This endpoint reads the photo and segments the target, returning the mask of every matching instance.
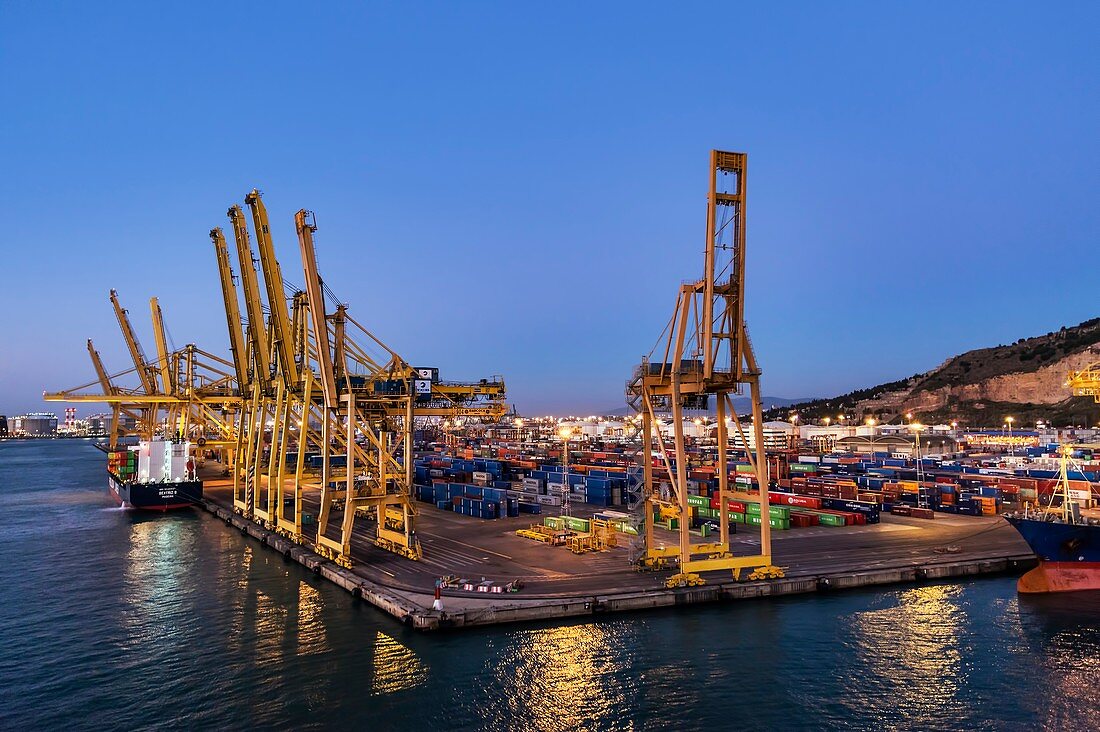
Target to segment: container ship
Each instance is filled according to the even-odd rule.
[[[1063,446],[1062,464],[1057,488],[1049,499],[1048,505],[1034,510],[1005,514],[1005,518],[1020,534],[1038,558],[1039,564],[1018,580],[1018,592],[1030,594],[1092,590],[1100,591],[1100,513],[1094,507],[1092,484],[1087,481],[1071,480],[1067,465],[1069,452],[1076,446]]]
[[[126,508],[163,511],[189,507],[201,500],[203,495],[203,484],[196,474],[195,462],[190,453],[190,443],[184,440],[151,440],[139,442],[136,447],[108,452],[108,487],[113,497]]]

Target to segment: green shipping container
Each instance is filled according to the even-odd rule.
[[[588,520],[571,517],[562,517],[566,528],[573,531],[586,532],[590,532],[590,523]]]
[[[545,516],[543,520],[543,525],[559,530],[564,528],[564,521],[563,517]]]
[[[747,464],[737,464],[735,467],[735,472],[739,473],[743,473],[754,474],[754,471],[751,465]]]
[[[844,517],[842,516],[831,514],[818,514],[819,518],[819,522],[821,525],[832,526],[842,526],[846,525]]]
[[[808,464],[793,463],[789,464],[789,470],[796,472],[812,472],[817,469],[817,465],[813,464]]]
[[[728,520],[732,522],[745,523],[746,514],[735,512],[728,512]]]
[[[789,520],[790,514],[790,508],[785,506],[769,505],[769,509],[770,515],[774,518],[779,518]],[[761,511],[761,507],[759,503],[747,503],[747,513],[751,515],[760,515]]]
[[[700,507],[709,507],[710,503],[710,499],[706,496],[688,495],[687,498],[687,502],[689,506]]]
[[[621,528],[622,533],[629,535],[637,536],[637,531],[634,527],[629,524],[624,522]]]
[[[789,520],[773,517],[769,519],[769,525],[772,529],[781,530],[787,530],[790,526]],[[750,514],[746,517],[748,523],[752,525],[761,525],[761,516],[758,514]]]

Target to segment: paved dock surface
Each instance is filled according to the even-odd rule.
[[[422,628],[578,615],[591,612],[593,603],[605,609],[635,609],[718,599],[809,591],[828,583],[838,587],[1019,569],[1028,564],[1032,553],[1016,532],[1001,518],[939,515],[933,520],[884,515],[880,524],[842,527],[815,527],[772,532],[774,562],[786,570],[787,580],[770,583],[733,583],[730,572],[703,573],[707,587],[670,591],[662,584],[669,573],[638,573],[628,565],[628,544],[632,537],[619,534],[622,545],[609,551],[582,555],[516,536],[515,531],[541,521],[541,515],[485,520],[438,509],[432,505],[418,502],[417,530],[424,556],[418,563],[386,552],[372,545],[373,525],[364,519],[357,520],[351,571],[315,557],[302,562],[331,576],[350,589],[361,581],[360,593],[374,590],[400,605],[396,612],[418,615],[409,621]],[[521,579],[524,588],[516,593],[488,594],[450,589],[444,591],[444,614],[431,611],[436,578],[452,574],[476,583],[486,580],[499,584]],[[226,480],[206,481],[207,509],[228,517],[232,512],[232,494]],[[754,554],[760,538],[758,528],[739,524],[731,540],[735,554]],[[586,518],[603,508],[574,503],[572,514]],[[305,511],[317,515],[317,497],[306,497]],[[658,537],[674,543],[673,535],[659,530]],[[273,535],[268,541],[294,546]],[[386,602],[375,604],[394,613]],[[339,525],[339,513],[329,523]],[[255,526],[257,536],[268,534]]]

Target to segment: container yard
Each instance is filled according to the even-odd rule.
[[[914,453],[814,449],[813,442],[764,428],[759,366],[744,317],[746,154],[715,150],[710,153],[703,279],[680,285],[673,314],[652,351],[631,372],[624,395],[631,412],[610,435],[591,434],[570,420],[524,419],[509,405],[502,376],[448,382],[436,366],[414,365],[388,346],[324,285],[318,266],[315,217],[304,208],[293,215],[304,287],[289,289],[275,247],[276,231],[258,190],[227,209],[232,236],[210,229],[230,346],[227,358],[194,346],[170,350],[159,301],[149,301],[157,354],[148,359],[115,290],[109,298],[134,367],[127,374],[109,375],[90,340],[87,348],[97,378],[87,385],[45,395],[49,401],[109,403],[116,426],[131,418],[136,446],[125,447],[124,429],[111,431],[109,467],[129,479],[124,495],[138,495],[151,479],[148,454],[170,455],[180,465],[156,473],[163,508],[197,505],[418,629],[449,628],[1007,571],[1020,572],[1035,563],[1034,553],[1001,513],[1054,506],[1059,489],[1088,507],[1094,473],[1053,471],[1058,445],[1028,447],[1027,457],[982,454],[955,437],[939,439],[940,456],[920,455],[922,425],[912,424]],[[748,409],[739,416],[733,396],[748,393]],[[188,490],[171,491],[175,474],[188,477]]]
[[[1020,505],[1033,483],[1037,494],[1054,489],[1047,471],[1024,469],[991,474],[980,459],[925,460],[923,482],[908,479],[917,471],[916,461],[882,457],[859,461],[843,454],[791,455],[794,479],[777,479],[770,493],[769,520],[785,577],[734,578],[725,570],[702,573],[699,585],[668,589],[669,572],[638,572],[629,559],[638,546],[629,505],[614,503],[615,482],[626,479],[625,448],[608,445],[570,451],[570,473],[564,473],[560,451],[478,439],[453,441],[451,445],[424,445],[417,458],[417,534],[425,556],[413,563],[373,547],[372,524],[364,523],[353,543],[352,568],[343,568],[232,512],[231,486],[207,481],[205,508],[279,552],[328,577],[356,595],[421,629],[449,628],[807,592],[829,592],[844,588],[1003,572],[1019,573],[1034,565],[1034,557],[1016,532],[999,517],[998,511]],[[708,538],[718,510],[714,496],[717,479],[706,464],[708,449],[699,450],[695,484],[687,520],[693,537]],[[760,542],[761,508],[747,493],[737,493],[727,501],[732,545],[750,550]],[[655,517],[657,540],[670,546],[677,542],[680,520],[674,517]],[[307,499],[303,511],[315,516],[319,506]]]

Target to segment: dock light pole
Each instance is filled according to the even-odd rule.
[[[1011,416],[1007,416],[1005,420],[1008,430],[1008,439],[1010,451],[1010,456],[1014,456],[1014,446],[1012,442],[1012,425],[1015,419]]]
[[[559,435],[563,441],[563,475],[565,483],[564,488],[561,516],[570,516],[570,502],[571,486],[569,478],[569,441],[572,434],[572,428],[563,426],[559,430]]]
[[[867,418],[866,423],[870,430],[870,440],[871,454],[872,460],[874,457],[874,444],[875,428],[876,420],[873,418]]]
[[[920,433],[924,426],[919,423],[910,423],[910,429],[914,432],[915,442],[916,467],[918,486],[918,503],[923,508],[927,508],[927,494],[924,485],[924,477],[920,449]]]

